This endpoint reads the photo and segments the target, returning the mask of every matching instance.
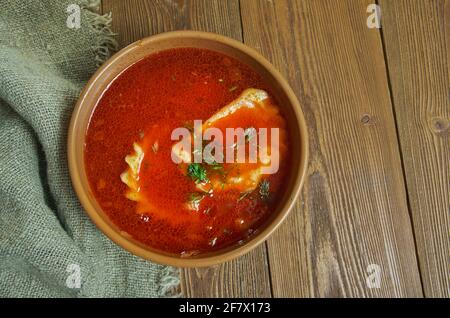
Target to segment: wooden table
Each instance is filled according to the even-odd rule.
[[[228,297],[406,297],[450,297],[450,20],[450,0],[378,0],[382,16],[381,29],[367,27],[368,7],[375,0],[165,0],[102,0],[102,13],[113,12],[113,27],[121,47],[147,36],[172,30],[189,29],[214,32],[234,38],[259,51],[275,65],[289,81],[298,96],[307,120],[310,137],[310,160],[305,185],[295,208],[286,222],[268,241],[252,252],[234,261],[210,268],[182,270],[182,290],[185,296]]]

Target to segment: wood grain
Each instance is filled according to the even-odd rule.
[[[239,11],[239,4],[238,0],[225,1],[214,0],[112,0],[102,0],[103,12],[112,12],[113,16],[113,28],[117,33],[117,38],[120,46],[123,47],[133,42],[148,36],[164,32],[187,29],[206,31],[225,35],[241,41],[241,25]]]
[[[182,276],[181,288],[185,297],[250,297],[254,298],[265,297],[271,297],[271,290],[265,246],[263,245],[258,248],[256,253],[251,252],[242,258],[214,267],[185,270]]]
[[[450,297],[450,140],[450,1],[409,1],[405,0],[395,1],[383,1],[379,2],[382,10],[382,29],[392,89],[392,94],[397,121],[415,233],[417,243],[419,260],[425,293],[429,297]]]
[[[366,25],[368,0],[316,1],[294,1],[286,0],[268,1],[246,0],[241,2],[244,42],[256,48],[269,58],[290,81],[299,98],[307,119],[310,136],[310,162],[306,182],[298,204],[290,217],[268,242],[269,259],[274,297],[317,296],[354,296],[421,297],[422,293],[400,156],[379,29],[369,29]],[[366,281],[368,276],[367,269],[370,264],[378,264],[381,269],[381,288],[368,288]]]
[[[118,40],[121,47],[147,36],[163,32],[184,29],[202,30],[222,34],[241,41],[241,26],[238,1],[205,0],[191,1],[186,0],[172,1],[152,0],[144,1],[102,0],[103,12],[112,12],[113,18],[113,31],[118,32]],[[219,266],[200,269],[190,269],[182,270],[181,285],[184,295],[191,297],[271,297],[269,272],[265,245],[262,245],[250,253],[238,259]]]
[[[187,29],[210,31],[230,36],[256,48],[269,58],[290,81],[300,100],[308,122],[311,156],[305,187],[289,219],[265,245],[238,260],[210,268],[182,271],[182,291],[189,297],[284,297],[363,296],[422,296],[419,264],[426,296],[448,297],[450,293],[450,160],[450,82],[450,0],[380,0],[383,18],[381,31],[366,26],[368,0],[295,0],[232,0],[164,1],[102,0],[103,13],[112,11],[114,28],[121,47],[146,36],[172,30]],[[381,268],[381,288],[367,288],[368,264],[379,264]],[[416,258],[414,239],[417,243],[419,265]],[[407,212],[410,207],[412,220]]]

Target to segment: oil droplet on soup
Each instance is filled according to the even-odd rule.
[[[88,177],[92,191],[102,208],[119,228],[137,240],[153,248],[187,257],[233,245],[240,245],[250,238],[275,210],[278,201],[284,190],[283,181],[289,172],[289,138],[285,121],[268,86],[257,73],[247,66],[232,58],[217,52],[192,48],[179,48],[161,52],[147,57],[131,66],[119,75],[106,90],[99,102],[90,121],[86,137],[85,156]],[[263,174],[261,169],[266,163],[259,160],[254,163],[219,163],[212,161],[196,163],[191,159],[179,164],[173,163],[172,156],[176,142],[171,139],[173,129],[184,127],[193,130],[193,120],[203,120],[202,129],[213,127],[225,132],[226,128],[245,128],[245,148],[259,128],[278,128],[280,132],[278,147],[280,163],[278,171],[273,174]],[[193,153],[178,153],[182,157],[193,157]]]

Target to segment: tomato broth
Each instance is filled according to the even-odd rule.
[[[198,185],[189,173],[198,173],[197,168],[214,180],[214,173],[229,172],[226,165],[186,165],[184,170],[170,158],[174,141],[170,139],[172,131],[179,127],[189,127],[194,120],[206,120],[222,108],[240,96],[243,91],[249,88],[261,89],[268,92],[272,102],[276,104],[269,87],[255,71],[235,59],[220,53],[204,49],[190,48],[177,48],[156,53],[137,62],[119,74],[103,93],[90,120],[86,135],[85,156],[86,171],[92,192],[100,206],[118,228],[145,245],[155,249],[187,257],[242,243],[251,238],[274,211],[284,191],[283,182],[288,174],[289,158],[286,151],[280,158],[280,169],[274,174],[264,175],[255,190],[243,192],[236,187],[227,186],[204,193],[198,191]],[[138,202],[129,199],[125,194],[129,188],[119,177],[129,168],[124,158],[132,153],[134,143],[139,143],[144,153],[139,168],[139,192],[151,208],[140,210]],[[263,116],[256,112],[245,111],[241,115],[236,113],[221,125],[255,127],[287,127],[282,116]],[[289,136],[284,136],[282,147],[288,148]],[[195,209],[186,208],[186,202],[195,205]]]

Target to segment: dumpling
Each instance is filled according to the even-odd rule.
[[[284,120],[280,114],[274,102],[264,90],[250,88],[246,90],[236,99],[219,110],[193,131],[201,135],[209,129],[213,128],[220,131],[223,139],[219,141],[224,161],[206,160],[203,147],[203,161],[199,163],[193,163],[195,150],[180,147],[180,142],[174,143],[171,150],[173,158],[179,159],[178,170],[187,177],[193,180],[197,191],[210,194],[214,192],[231,190],[243,193],[250,192],[256,189],[274,158],[281,162],[287,151],[287,133]],[[148,149],[136,141],[133,145],[133,152],[125,157],[128,168],[121,176],[121,180],[128,186],[126,197],[131,200],[144,203],[147,210],[150,203],[141,195],[139,184],[139,169],[145,154],[144,149]],[[239,138],[226,138],[228,128],[240,129],[245,133]],[[190,174],[192,165],[196,165],[197,170],[201,168],[204,178],[196,179]],[[259,155],[250,160],[250,149],[257,150]],[[241,150],[244,156],[240,161],[236,162],[237,157]],[[231,161],[225,160],[229,150],[233,157]],[[277,128],[277,135],[273,137],[270,128]],[[193,138],[188,142],[193,144]],[[263,137],[264,128],[266,132]],[[264,138],[266,142],[261,142]]]

